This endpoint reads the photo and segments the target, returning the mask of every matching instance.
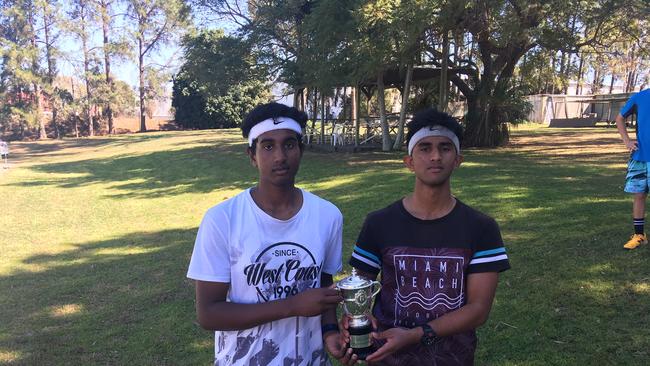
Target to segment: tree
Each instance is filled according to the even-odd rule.
[[[603,40],[625,32],[629,17],[624,17],[623,10],[643,19],[643,3],[637,0],[551,1],[544,2],[499,0],[465,0],[406,2],[357,0],[353,2],[320,2],[311,16],[315,24],[322,24],[322,29],[335,29],[331,22],[340,24],[339,33],[328,37],[324,31],[315,40],[328,39],[325,43],[330,50],[320,53],[321,64],[310,63],[329,71],[338,67],[337,61],[353,66],[352,73],[360,72],[371,76],[373,69],[380,86],[379,71],[398,65],[408,65],[410,56],[421,65],[431,65],[441,69],[464,97],[468,105],[468,112],[465,118],[466,144],[476,146],[496,146],[508,142],[508,121],[501,118],[515,115],[512,108],[525,107],[525,104],[510,101],[521,94],[514,91],[513,75],[520,59],[531,50],[549,51],[548,55],[553,61],[550,68],[552,86],[558,83],[557,90],[564,91],[569,76],[573,73],[572,55],[587,45],[601,45]],[[451,33],[454,53],[446,53],[443,46],[447,32]],[[330,16],[314,15],[321,9],[330,9]],[[420,53],[419,40],[424,42],[424,53]],[[334,60],[334,68],[326,66]],[[439,83],[444,87],[444,75]],[[445,94],[441,93],[439,99],[444,99]]]
[[[237,38],[225,36],[221,30],[205,30],[193,36],[187,36],[183,42],[185,53],[185,62],[174,79],[172,106],[175,108],[175,117],[176,123],[186,128],[226,128],[239,126],[245,115],[255,106],[268,100],[270,96],[269,88],[265,81],[266,71],[256,68],[256,59],[249,44]]]
[[[376,86],[377,101],[382,129],[382,149],[386,151],[401,146],[407,103],[403,103],[395,144],[390,139],[384,96],[384,74],[391,69],[403,71],[404,83],[401,89],[403,100],[407,100],[410,92],[410,81],[411,71],[421,52],[424,31],[427,25],[434,20],[438,10],[438,4],[434,1],[403,2],[395,0],[383,1],[339,1],[318,2],[305,20],[305,31],[306,47],[298,66],[307,83],[326,89],[341,85],[372,84]]]
[[[20,137],[24,137],[25,129],[35,127],[38,131],[39,138],[46,138],[45,124],[42,112],[43,85],[45,81],[45,73],[41,66],[38,29],[39,9],[37,2],[28,0],[1,1],[2,9],[0,20],[0,40],[2,63],[2,68],[0,72],[0,102],[2,102],[2,119],[7,124],[18,128]]]
[[[126,43],[119,37],[115,37],[113,19],[115,16],[113,12],[113,8],[117,0],[91,0],[99,17],[101,23],[102,35],[102,48],[104,67],[105,86],[101,86],[102,89],[99,95],[103,102],[104,107],[104,114],[107,119],[108,134],[113,134],[113,109],[116,97],[115,83],[111,71],[112,60],[115,56],[120,57],[128,53],[126,50]]]
[[[94,80],[97,79],[97,73],[93,71],[93,66],[98,64],[95,58],[94,49],[90,44],[90,40],[92,31],[91,26],[95,23],[93,19],[95,15],[92,10],[89,0],[73,0],[73,9],[70,15],[73,21],[71,24],[71,31],[78,37],[81,42],[82,50],[83,77],[86,91],[84,114],[88,128],[89,136],[94,136],[94,125],[92,112],[93,100],[93,88]]]
[[[524,54],[538,46],[550,50],[561,50],[567,52],[575,52],[585,45],[598,44],[604,36],[619,31],[623,23],[621,17],[615,17],[611,14],[621,14],[626,7],[638,5],[635,1],[616,1],[600,0],[587,3],[579,1],[551,1],[545,2],[480,0],[476,1],[453,1],[445,9],[450,20],[455,24],[454,32],[468,32],[477,47],[478,62],[461,59],[454,65],[465,66],[449,78],[465,96],[468,106],[468,113],[465,119],[466,143],[471,146],[497,146],[508,141],[507,121],[499,118],[507,114],[500,111],[507,108],[513,86],[511,82],[515,67]],[[580,27],[591,29],[589,39],[580,39]],[[437,60],[441,56],[432,50]]]
[[[146,91],[146,81],[147,57],[162,45],[167,43],[177,36],[183,33],[187,25],[189,13],[189,8],[183,1],[177,0],[128,0],[129,7],[128,16],[133,23],[132,37],[137,45],[137,58],[139,77],[140,132],[147,131],[145,113],[147,96]]]
[[[59,13],[57,0],[39,1],[39,6],[42,12],[43,43],[45,48],[45,56],[47,67],[46,76],[44,86],[44,93],[48,98],[52,111],[52,116],[51,123],[55,131],[55,138],[61,138],[57,120],[58,108],[52,101],[56,94],[54,82],[58,72],[56,61],[60,51],[56,45],[59,35],[59,28],[57,27],[61,21],[61,17]]]

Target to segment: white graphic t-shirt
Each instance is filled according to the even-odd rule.
[[[302,189],[303,205],[295,216],[286,221],[273,218],[255,205],[249,189],[209,209],[200,225],[187,275],[191,279],[214,282],[231,283],[227,301],[235,303],[260,303],[284,298],[294,295],[307,289],[320,287],[320,273],[335,274],[341,270],[342,232],[342,215],[336,206]],[[294,317],[282,319],[244,330],[215,332],[215,365],[329,365],[327,353],[323,348],[320,316],[312,317]]]

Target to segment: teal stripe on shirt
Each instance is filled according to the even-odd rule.
[[[354,251],[356,251],[374,261],[379,264],[380,263],[381,263],[380,259],[375,255],[367,251],[366,251],[355,245]]]
[[[483,256],[501,253],[505,253],[506,251],[504,247],[500,247],[502,248],[499,248],[488,250],[477,252],[473,255],[473,258],[477,258]]]

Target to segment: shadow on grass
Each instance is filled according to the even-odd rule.
[[[170,151],[161,151],[79,161],[41,164],[30,167],[35,172],[48,174],[42,179],[36,179],[10,184],[23,187],[38,186],[56,186],[62,188],[73,188],[99,184],[108,184],[107,195],[114,198],[129,198],[136,197],[149,198],[167,195],[197,192],[202,193],[209,192],[215,189],[229,187],[242,189],[251,185],[256,175],[240,145],[231,146],[226,144],[218,146],[202,146]]]
[[[189,261],[195,230],[168,230],[154,233],[137,233],[109,240],[74,245],[74,249],[52,255],[37,255],[23,260],[28,269],[0,277],[0,291],[2,295],[2,338],[0,352],[15,355],[15,364],[27,365],[102,364],[178,364],[178,359],[188,364],[209,363],[212,346],[198,341],[210,335],[194,325],[193,286],[185,277],[186,266]]]
[[[125,154],[129,152],[128,148],[144,142],[169,140],[181,137],[194,140],[170,144],[169,146],[197,145],[197,142],[215,143],[214,136],[220,136],[219,144],[226,145],[239,144],[233,139],[240,136],[239,131],[232,129],[228,130],[208,130],[175,132],[171,133],[165,132],[154,132],[142,134],[117,135],[104,137],[37,141],[12,143],[11,148],[11,154],[12,160],[19,162],[41,157],[50,158],[77,156],[86,151],[95,151],[103,149],[112,149],[117,150],[124,149]],[[223,140],[223,136],[234,140],[233,141]]]
[[[257,177],[257,171],[250,163],[245,151],[245,146],[242,142],[221,141],[217,144],[173,150],[126,154],[122,156],[33,165],[29,168],[44,175],[42,179],[35,179],[4,185],[25,187],[54,186],[61,188],[74,188],[100,184],[109,185],[105,195],[111,198],[149,198],[188,193],[206,193],[218,189],[245,189],[255,184]],[[298,180],[308,179],[318,181],[327,181],[355,169],[355,162],[380,162],[390,159],[393,166],[394,154],[372,153],[361,155],[347,155],[342,161],[350,161],[350,166],[342,169],[340,156],[333,154],[306,153],[301,168]],[[172,143],[170,146],[181,147],[187,143]],[[195,146],[197,142],[186,142]]]

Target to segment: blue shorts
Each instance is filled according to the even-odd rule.
[[[625,186],[624,191],[628,193],[649,193],[649,180],[648,163],[643,161],[637,161],[631,158],[628,163],[628,167]]]

